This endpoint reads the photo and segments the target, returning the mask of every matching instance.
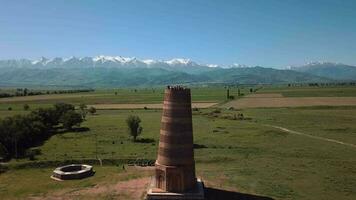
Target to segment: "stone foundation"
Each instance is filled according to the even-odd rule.
[[[156,179],[154,178],[151,183],[150,187],[145,198],[147,200],[205,200],[204,190],[204,186],[203,182],[199,179],[197,181],[195,187],[191,190],[186,191],[181,193],[169,192],[167,192],[161,189],[155,187],[156,183]]]
[[[89,165],[77,164],[71,164],[73,165],[68,165],[56,168],[53,172],[53,174],[51,177],[52,179],[57,180],[63,180],[80,179],[85,178],[91,176],[93,176],[95,172],[93,169],[93,167]]]

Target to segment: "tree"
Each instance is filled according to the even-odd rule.
[[[96,108],[94,107],[90,107],[88,111],[89,111],[89,114],[90,112],[93,116],[96,112]]]
[[[87,106],[87,105],[83,103],[82,103],[79,105],[80,113],[83,119],[87,118],[86,117],[87,111],[88,113]]]
[[[141,134],[143,129],[140,125],[141,120],[138,116],[134,116],[130,115],[126,120],[127,125],[129,129],[129,133],[133,138],[134,142],[136,142],[136,140],[137,136]]]
[[[30,108],[28,104],[24,104],[23,107],[25,111],[29,110],[29,108]]]
[[[73,105],[65,103],[56,103],[54,106],[57,114],[59,118],[64,114],[69,111],[74,111],[75,109],[75,107]]]
[[[80,126],[80,125],[83,121],[82,115],[72,110],[71,110],[67,112],[60,118],[60,121],[63,125],[64,128],[68,130],[72,130],[72,127],[75,126]]]
[[[0,162],[2,160],[6,160],[8,157],[9,156],[8,153],[7,148],[6,150],[5,146],[3,146],[0,142]]]
[[[61,116],[58,114],[56,109],[52,108],[39,108],[39,109],[32,111],[30,115],[32,115],[31,117],[36,120],[42,122],[46,128],[47,131],[49,131],[54,128],[54,126],[58,125],[59,124],[59,120]]]

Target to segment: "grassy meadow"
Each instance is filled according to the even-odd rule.
[[[222,87],[206,88],[192,88],[192,101],[197,102],[215,102],[220,103],[212,108],[200,109],[193,112],[194,143],[196,144],[195,153],[197,176],[202,178],[207,186],[278,199],[342,199],[349,200],[356,199],[356,148],[336,143],[291,133],[274,128],[268,125],[278,126],[307,134],[353,144],[356,144],[356,106],[322,106],[287,108],[273,108],[227,109],[222,106],[226,101],[226,90]],[[160,109],[131,109],[117,110],[100,110],[94,115],[88,115],[82,126],[90,129],[83,132],[67,132],[53,136],[38,148],[42,150],[34,162],[25,158],[11,161],[5,165],[10,169],[0,175],[0,199],[47,198],[54,194],[60,194],[94,187],[101,184],[109,185],[125,180],[147,177],[152,174],[146,170],[122,169],[122,163],[110,165],[94,165],[96,172],[95,176],[81,180],[57,182],[49,178],[55,166],[15,167],[25,163],[57,161],[99,159],[155,159],[158,145],[161,113]],[[163,88],[156,89],[138,89],[102,90],[74,97],[44,98],[37,100],[12,100],[0,101],[0,117],[26,113],[22,107],[25,102],[32,108],[50,105],[57,102],[96,104],[101,103],[160,103],[163,98]],[[334,88],[309,88],[268,87],[258,90],[258,93],[280,93],[284,96],[302,97],[307,96],[356,96],[356,87]],[[128,115],[138,115],[142,121],[143,131],[140,142],[133,143],[128,134],[125,120]],[[118,194],[102,193],[90,194],[82,193],[75,199],[129,199],[133,197]],[[229,90],[231,95],[237,95],[237,87]],[[236,119],[234,115],[244,114],[244,119]],[[247,96],[249,88],[247,87],[243,91]],[[79,94],[63,94],[63,96]],[[7,107],[13,107],[10,112]]]

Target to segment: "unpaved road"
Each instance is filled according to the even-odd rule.
[[[163,105],[164,104],[94,104],[92,105],[88,105],[88,107],[94,107],[97,109],[142,109],[145,107],[153,109],[161,109]],[[192,104],[192,108],[207,108],[215,105],[218,103],[212,102],[193,102]]]
[[[264,126],[272,127],[280,130],[285,132],[299,135],[311,138],[328,142],[330,142],[342,145],[348,146],[354,148],[356,148],[356,146],[355,144],[347,143],[340,141],[332,139],[322,137],[318,136],[311,135],[304,133],[296,131],[291,130],[283,127],[277,126],[272,125],[264,124]]]

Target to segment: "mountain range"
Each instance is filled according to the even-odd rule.
[[[0,86],[65,86],[108,87],[145,86],[151,86],[173,84],[271,84],[298,83],[321,82],[350,81],[356,80],[356,67],[342,64],[325,62],[317,62],[297,67],[291,67],[288,69],[280,69],[260,67],[249,67],[245,65],[235,64],[227,66],[222,66],[207,64],[200,64],[189,59],[174,59],[165,61],[161,60],[141,60],[133,57],[129,58],[118,56],[99,56],[95,57],[85,57],[81,58],[73,57],[64,59],[59,57],[51,59],[43,58],[36,60],[22,59],[0,60]]]
[[[300,66],[296,67],[292,67],[289,69],[294,70],[300,72],[307,73],[323,77],[331,78],[332,79],[341,81],[350,80],[356,80],[356,68],[355,66],[347,65],[341,63],[323,62],[313,62],[305,65]]]

